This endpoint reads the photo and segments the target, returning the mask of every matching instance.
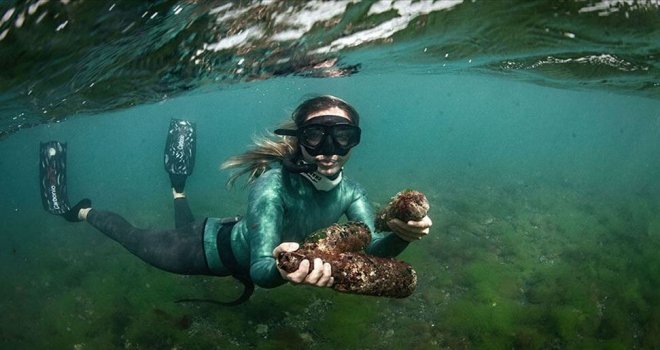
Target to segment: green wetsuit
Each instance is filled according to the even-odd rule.
[[[230,218],[206,218],[200,222],[195,220],[185,198],[174,199],[176,229],[141,229],[134,226],[118,214],[108,211],[93,209],[87,214],[87,222],[151,265],[170,272],[190,275],[233,276],[246,285],[245,293],[236,302],[244,302],[253,290],[253,284],[267,288],[276,287],[286,282],[278,272],[272,251],[283,242],[301,242],[311,233],[334,224],[344,215],[351,221],[362,221],[372,229],[372,241],[366,251],[370,254],[383,257],[397,256],[409,244],[394,234],[383,234],[374,232],[374,214],[364,191],[358,184],[345,178],[329,191],[317,190],[311,182],[303,176],[276,168],[268,171],[257,179],[249,194],[247,215],[237,222]]]
[[[237,262],[244,270],[249,268],[251,280],[257,285],[266,288],[276,287],[286,282],[279,274],[272,252],[282,242],[301,242],[310,234],[319,229],[327,227],[335,223],[345,214],[349,221],[362,221],[369,226],[372,232],[372,241],[367,250],[369,254],[385,257],[398,256],[409,244],[394,234],[382,234],[374,231],[374,215],[373,210],[367,199],[364,189],[358,184],[344,177],[336,187],[329,191],[318,190],[303,176],[276,168],[266,172],[257,179],[249,194],[247,213],[233,228],[231,235],[231,246]]]

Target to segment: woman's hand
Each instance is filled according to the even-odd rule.
[[[412,221],[404,222],[398,219],[393,219],[387,222],[390,229],[402,239],[408,242],[411,242],[420,239],[428,234],[432,225],[431,219],[427,216],[426,216],[419,221]]]
[[[282,277],[292,283],[297,284],[307,284],[322,287],[331,287],[334,281],[331,275],[331,266],[329,263],[325,263],[320,259],[316,258],[314,261],[313,267],[310,272],[310,261],[306,259],[301,262],[297,271],[289,273],[281,269],[276,265],[279,272]],[[299,244],[294,242],[284,242],[276,247],[273,251],[273,255],[276,259],[280,252],[291,252],[296,250],[299,248]]]

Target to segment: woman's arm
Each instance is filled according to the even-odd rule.
[[[282,242],[283,218],[285,214],[281,188],[281,179],[276,172],[264,174],[257,180],[248,197],[248,212],[246,216],[246,223],[248,230],[248,239],[250,247],[250,276],[255,284],[264,288],[271,288],[279,286],[287,282],[308,284],[323,287],[331,286],[332,282],[330,265],[317,258],[312,267],[309,261],[305,260],[296,272],[286,273],[277,267],[276,257],[280,252],[298,249],[298,243],[292,242]]]
[[[366,197],[366,193],[358,184],[352,184],[356,187],[355,197],[347,212],[347,216],[350,220],[361,221],[367,224],[372,231],[372,242],[367,249],[368,253],[379,256],[388,257],[396,256],[404,250],[407,244],[402,244],[401,241],[410,242],[417,240],[428,234],[432,225],[431,219],[427,216],[418,221],[412,221],[404,222],[395,218],[386,223],[392,233],[385,235],[375,231],[374,218],[373,210]]]
[[[366,193],[362,187],[357,184],[353,183],[355,190],[353,199],[346,213],[348,220],[355,221],[361,221],[368,225],[372,233],[372,240],[369,246],[367,247],[366,252],[373,255],[384,257],[393,257],[398,255],[407,247],[409,242],[392,233],[386,233],[376,232],[374,223],[375,219],[374,212],[366,197]]]
[[[245,219],[248,232],[247,237],[250,249],[250,276],[255,284],[264,288],[273,288],[285,283],[276,267],[276,262],[272,255],[273,250],[282,242],[281,233],[284,211],[280,188],[280,178],[275,172],[267,172],[256,181],[248,197],[248,203],[247,214]]]

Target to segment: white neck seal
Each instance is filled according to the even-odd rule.
[[[318,190],[327,192],[333,189],[340,183],[342,179],[342,175],[343,171],[340,171],[336,178],[332,180],[316,171],[315,172],[309,173],[304,172],[300,174],[312,183],[312,185]]]

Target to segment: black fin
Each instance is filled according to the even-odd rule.
[[[164,158],[165,170],[172,175],[183,175],[188,176],[192,174],[194,166],[196,147],[196,134],[195,123],[190,121],[173,118],[170,123],[168,134],[165,147]]]
[[[66,181],[66,151],[67,147],[66,143],[61,143],[57,141],[50,141],[48,142],[42,142],[40,148],[40,182],[42,202],[45,210],[52,214],[59,215],[67,213],[70,208],[68,200]]]

